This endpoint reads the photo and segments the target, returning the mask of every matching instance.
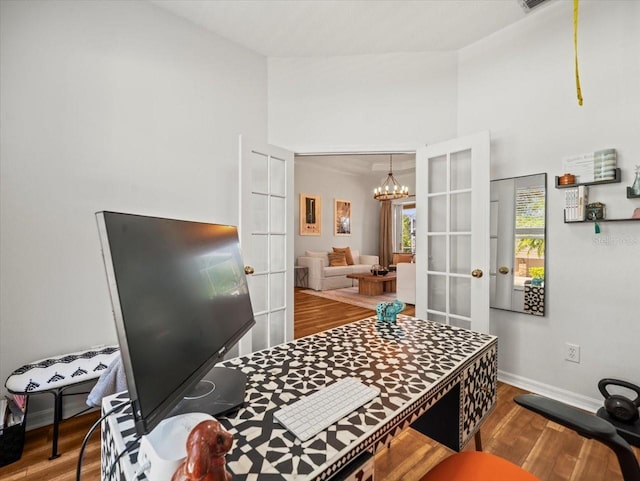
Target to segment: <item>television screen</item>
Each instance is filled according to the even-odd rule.
[[[138,434],[146,434],[182,400],[225,354],[255,324],[236,228],[231,226],[110,212],[96,213],[118,337]]]

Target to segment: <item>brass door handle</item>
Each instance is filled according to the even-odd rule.
[[[246,275],[250,275],[254,273],[255,272],[253,267],[249,266],[245,266],[244,269],[244,271]]]
[[[498,271],[501,274],[508,274],[509,272],[509,268],[505,266],[501,266]]]
[[[476,278],[481,278],[483,275],[483,271],[480,269],[474,269],[471,273],[472,276]]]

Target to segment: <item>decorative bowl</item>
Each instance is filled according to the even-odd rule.
[[[383,265],[376,264],[371,267],[370,271],[372,275],[376,276],[381,275],[379,276],[384,276],[388,274],[389,270],[382,266]]]

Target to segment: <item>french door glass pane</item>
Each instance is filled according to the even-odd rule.
[[[496,275],[491,275],[490,280],[490,306],[493,307],[498,307],[496,299],[496,294],[497,288],[496,290],[497,280]]]
[[[441,275],[428,275],[428,284],[429,288],[428,297],[428,305],[430,310],[446,312],[446,277]]]
[[[275,233],[284,233],[286,229],[285,228],[286,218],[285,216],[286,212],[286,208],[285,199],[280,197],[273,197],[273,196],[269,198],[271,202],[270,213],[271,213],[270,218],[270,232]]]
[[[264,233],[268,231],[268,195],[255,194],[251,194],[251,208],[252,210],[250,232],[260,232]]]
[[[429,313],[428,315],[428,319],[432,321],[439,322],[445,324],[447,323],[447,317],[444,315],[433,313]]]
[[[428,202],[428,226],[429,232],[442,232],[446,231],[446,196],[444,195],[429,197]]]
[[[491,274],[496,274],[497,270],[497,253],[498,239],[496,238],[491,238],[490,241],[490,270]]]
[[[250,288],[252,305],[254,313],[259,313],[267,310],[267,275],[252,274],[254,275],[247,276],[248,283]]]
[[[272,346],[283,343],[285,340],[285,334],[284,330],[285,322],[285,310],[278,310],[280,311],[271,312],[270,317],[270,345]]]
[[[286,165],[284,160],[279,159],[275,157],[271,157],[270,162],[270,166],[271,170],[270,175],[270,181],[271,183],[269,192],[274,195],[278,195],[285,196],[286,174]]]
[[[252,329],[251,333],[252,345],[253,352],[264,349],[268,347],[268,333],[269,329],[268,322],[268,315],[266,314],[255,316],[256,323]]]
[[[444,154],[443,156],[428,158],[428,192],[433,193],[446,192],[447,172],[447,158]]]
[[[268,235],[264,234],[251,234],[251,245],[250,247],[252,255],[252,266],[256,272],[265,272],[269,269],[268,260],[269,259],[268,252]]]
[[[470,232],[471,228],[471,192],[464,192],[466,193],[451,194],[451,221],[450,232]]]
[[[250,165],[249,166],[250,171],[251,187],[251,192],[257,192],[268,193],[268,157],[263,154],[252,152],[249,158]]]
[[[270,306],[272,310],[281,308],[285,307],[285,273],[272,273],[270,276]]]
[[[450,318],[450,325],[466,329],[471,329],[471,322],[466,320],[454,318]]]
[[[429,237],[429,241],[428,250],[429,248],[428,269],[431,271],[446,272],[446,235],[434,235]]]
[[[450,189],[452,190],[471,189],[471,151],[467,149],[462,151],[456,152],[450,154],[451,172],[451,184]]]
[[[285,246],[286,238],[284,234],[280,235],[270,235],[271,249],[271,270],[276,271],[285,270]]]
[[[466,317],[470,317],[471,309],[470,300],[471,284],[470,286],[471,279],[468,277],[464,278],[456,277],[450,277],[450,313],[456,315]]]
[[[450,273],[467,274],[472,271],[470,267],[471,251],[471,235],[452,235],[450,238]]]

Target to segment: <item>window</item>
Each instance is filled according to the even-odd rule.
[[[416,216],[416,210],[415,199],[407,202],[394,203],[394,230],[393,234],[394,242],[394,251],[404,253],[415,253],[415,238]]]
[[[535,281],[540,284],[544,282],[545,225],[545,198],[544,187],[526,186],[528,187],[517,187],[515,195],[515,241],[514,284],[522,287],[527,280]]]

